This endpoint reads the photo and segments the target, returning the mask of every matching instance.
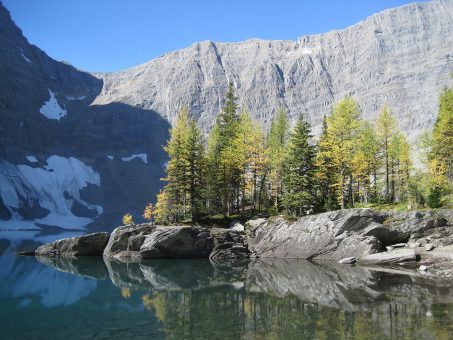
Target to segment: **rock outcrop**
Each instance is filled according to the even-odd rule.
[[[107,257],[119,258],[124,257],[133,257],[140,258],[140,249],[147,235],[149,235],[155,228],[152,224],[148,223],[136,225],[124,226],[116,228],[111,234],[108,242],[102,254]]]
[[[154,229],[145,239],[140,249],[140,254],[142,258],[208,258],[214,247],[214,241],[209,231],[201,228],[186,226],[159,227]]]
[[[120,262],[139,263],[143,259],[176,258],[209,258],[217,268],[233,265],[245,265],[249,258],[290,258],[314,260],[334,260],[344,264],[353,264],[358,260],[360,265],[374,266],[403,264],[414,269],[415,262],[427,266],[429,275],[453,276],[453,253],[452,249],[453,229],[453,213],[449,211],[418,211],[406,213],[392,212],[376,212],[370,209],[348,209],[303,217],[294,222],[290,222],[280,217],[247,222],[248,229],[244,232],[231,229],[213,228],[209,229],[195,226],[155,226],[149,223],[119,227],[108,237],[108,233],[99,233],[64,239],[39,247],[34,254],[40,257],[72,257],[103,254],[106,259],[113,259]],[[56,266],[65,261],[54,261]]]
[[[312,259],[320,259],[339,260],[346,257],[360,258],[366,255],[382,250],[382,245],[377,235],[382,234],[382,218],[370,209],[349,209],[351,210],[336,211],[315,215],[303,217],[295,222],[291,223],[281,218],[272,219],[253,230],[249,240],[249,250],[261,257]]]
[[[209,257],[212,261],[216,262],[235,261],[240,261],[248,259],[250,254],[243,232],[233,229],[226,230],[224,229],[214,229],[210,231],[213,237],[215,246]]]
[[[399,264],[407,262],[415,262],[417,259],[417,255],[414,249],[398,249],[396,250],[392,250],[388,252],[384,252],[372,254],[364,256],[360,259],[359,263],[363,265],[388,265]]]
[[[109,234],[105,232],[100,232],[77,237],[73,237],[60,240],[47,244],[41,246],[36,249],[35,254],[36,256],[55,257],[59,256],[64,257],[91,256],[101,256],[106,246],[109,239]]]

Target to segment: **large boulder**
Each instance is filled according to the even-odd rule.
[[[276,218],[265,223],[259,224],[252,232],[249,239],[249,250],[261,257],[280,258],[319,259],[339,260],[346,257],[352,257],[360,258],[368,254],[375,253],[383,248],[378,236],[384,233],[381,217],[369,209],[349,209],[302,217],[293,224],[282,218]]]
[[[140,249],[141,258],[208,258],[214,247],[214,240],[209,231],[203,228],[188,226],[183,226],[165,227],[159,226],[154,229],[145,239]]]
[[[124,257],[140,257],[140,249],[147,235],[149,235],[156,227],[149,223],[143,223],[145,224],[123,226],[116,228],[111,234],[107,245],[104,250],[103,255],[107,257],[119,258]]]
[[[62,239],[51,243],[40,246],[35,252],[35,256],[59,256],[66,257],[89,256],[98,256],[102,254],[109,239],[109,234],[106,232],[100,232],[81,236]]]

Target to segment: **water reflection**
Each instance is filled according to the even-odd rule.
[[[58,338],[109,338],[230,339],[353,338],[443,338],[448,339],[453,332],[453,288],[448,284],[436,284],[410,272],[397,273],[326,263],[311,263],[306,261],[269,259],[247,263],[227,264],[212,263],[207,260],[151,260],[140,262],[121,262],[98,258],[62,259],[40,259],[17,257],[10,253],[4,253],[0,258],[0,337],[37,338]]]

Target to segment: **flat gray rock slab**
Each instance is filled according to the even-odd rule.
[[[375,265],[396,264],[406,262],[415,262],[417,259],[417,255],[414,249],[398,249],[387,252],[384,252],[367,255],[363,257],[359,260],[359,264],[364,265]]]
[[[174,227],[157,227],[151,234],[147,235],[140,249],[141,258],[208,258],[214,247],[214,240],[209,231],[200,228],[187,226],[176,226]]]
[[[43,245],[37,248],[35,255],[44,257],[46,256],[59,257],[57,256],[66,257],[89,256],[98,256],[102,255],[104,249],[109,239],[109,233],[105,232],[100,232],[98,233],[88,234],[83,236],[67,238]]]
[[[343,264],[353,264],[357,262],[357,259],[354,257],[347,257],[345,258],[344,258],[338,261],[338,263]]]

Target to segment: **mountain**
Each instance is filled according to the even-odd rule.
[[[360,103],[364,119],[375,119],[382,105],[388,103],[403,129],[413,140],[425,129],[432,126],[437,114],[438,96],[443,87],[451,84],[450,74],[453,70],[453,0],[416,3],[384,11],[348,28],[317,35],[304,36],[296,41],[268,41],[255,39],[237,43],[216,43],[208,41],[197,43],[185,49],[166,54],[149,62],[118,73],[99,74],[105,84],[94,103],[105,104],[118,101],[132,105],[155,110],[170,122],[174,121],[179,106],[188,105],[202,127],[208,131],[220,109],[229,80],[235,84],[242,109],[248,109],[253,116],[267,125],[278,108],[285,108],[294,121],[300,113],[306,114],[310,122],[318,131],[324,114],[329,114],[333,104],[347,95],[353,96]]]
[[[103,79],[77,69],[67,64],[53,60],[37,47],[29,44],[18,27],[13,23],[7,10],[0,4],[0,100],[0,229],[45,228],[85,229],[88,225],[90,230],[102,229],[119,223],[121,215],[126,211],[139,213],[148,201],[153,201],[162,184],[159,179],[163,176],[163,165],[166,160],[162,147],[168,136],[169,124],[155,111],[115,101],[100,105],[93,103],[103,87]]]
[[[53,60],[37,47],[29,44],[0,2],[0,142],[0,229],[18,229],[22,228],[111,229],[127,211],[138,215],[148,201],[152,201],[162,185],[160,181],[166,160],[162,147],[168,137],[168,130],[181,105],[189,105],[192,114],[205,131],[209,131],[220,109],[229,81],[234,83],[241,106],[267,126],[278,108],[285,108],[293,121],[303,112],[318,133],[323,115],[329,114],[334,103],[349,94],[360,102],[363,118],[374,120],[384,102],[389,104],[401,127],[413,141],[435,121],[439,91],[452,82],[449,75],[453,68],[453,1],[433,1],[412,4],[382,12],[346,29],[302,37],[295,41],[268,41],[255,39],[237,43],[200,42],[181,50],[169,53],[138,66],[116,73],[89,73],[78,70],[68,64]]]

